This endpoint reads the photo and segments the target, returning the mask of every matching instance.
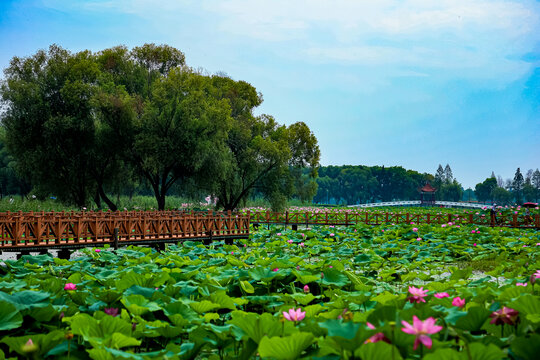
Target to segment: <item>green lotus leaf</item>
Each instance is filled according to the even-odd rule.
[[[332,268],[328,268],[328,269],[323,270],[323,275],[322,283],[325,285],[333,285],[338,287],[342,287],[350,283],[350,281],[348,277],[340,271]]]
[[[291,328],[294,329],[294,325],[290,322],[282,323],[278,319],[267,313],[261,315],[239,311],[235,311],[231,312],[232,318],[228,323],[236,326],[241,329],[244,334],[258,344],[262,338],[267,335],[271,337],[280,335],[284,330],[286,334]]]
[[[297,280],[303,284],[307,284],[318,281],[322,278],[319,274],[315,275],[310,274],[312,273],[298,271],[294,270],[292,273],[296,276]]]
[[[255,291],[254,287],[248,281],[243,280],[239,282],[241,287],[243,291],[249,294],[253,294]]]
[[[130,295],[128,296],[124,296],[121,301],[124,305],[131,313],[135,315],[139,315],[139,316],[148,312],[152,312],[157,311],[162,309],[157,303],[150,301],[142,295]]]
[[[233,298],[227,295],[227,294],[224,290],[220,290],[210,295],[209,299],[212,303],[220,305],[220,309],[225,309],[236,310],[236,305],[242,305],[247,303],[248,301],[244,299],[240,298]]]
[[[52,304],[48,304],[44,307],[37,307],[22,311],[23,315],[28,316],[39,322],[46,322],[50,321],[54,317],[58,317],[59,313]]]
[[[62,319],[70,324],[73,334],[82,336],[86,340],[93,338],[104,338],[110,336],[115,333],[119,333],[130,336],[132,331],[132,327],[131,323],[126,321],[119,317],[106,316],[99,320],[96,319],[87,314],[81,313],[69,318]]]
[[[343,322],[342,320],[332,319],[319,324],[320,327],[327,329],[328,334],[325,340],[326,345],[330,346],[337,350],[338,355],[343,350],[345,350],[352,353],[367,339],[375,332],[366,329],[364,324],[350,322]]]
[[[538,359],[538,354],[540,354],[540,335],[536,334],[532,334],[527,337],[518,337],[512,341],[510,348],[513,354],[524,360],[533,360]]]
[[[459,317],[456,323],[455,322],[455,327],[463,330],[472,331],[477,331],[481,329],[483,325],[489,317],[491,312],[482,307],[476,306],[468,309],[466,316]]]
[[[113,333],[113,334],[104,338],[91,338],[88,340],[93,347],[99,347],[104,346],[110,348],[117,349],[121,349],[126,347],[139,346],[141,343],[141,341],[129,336],[125,335],[121,333]]]
[[[92,359],[97,360],[110,360],[123,359],[142,360],[156,358],[162,358],[165,356],[174,356],[175,354],[171,353],[166,350],[161,350],[157,351],[149,352],[134,353],[116,349],[105,347],[101,348],[97,348],[86,350]]]
[[[354,355],[364,360],[384,360],[389,359],[398,360],[402,359],[399,350],[394,346],[383,341],[381,341],[374,343],[370,343],[362,345],[361,347],[354,351]]]
[[[0,300],[10,303],[15,306],[18,310],[22,310],[47,307],[50,297],[50,293],[41,291],[36,291],[24,290],[24,291],[13,293],[11,295],[4,292],[0,292]]]
[[[65,340],[65,331],[61,330],[56,330],[46,334],[40,334],[26,335],[19,337],[15,337],[5,336],[0,342],[1,342],[9,346],[10,350],[15,352],[20,355],[24,357],[28,355],[24,350],[24,346],[30,338],[34,344],[37,348],[36,353],[40,355],[45,354]]]
[[[313,343],[315,338],[311,333],[297,333],[289,336],[281,337],[272,337],[264,336],[259,343],[258,352],[262,358],[269,357],[274,359],[283,360],[295,359],[299,358],[301,353]]]
[[[327,329],[328,335],[330,337],[341,337],[345,339],[354,339],[358,331],[362,325],[357,323],[349,322],[344,322],[341,320],[335,319],[331,319],[319,324],[323,328]]]
[[[260,280],[267,282],[277,277],[278,277],[278,272],[272,271],[272,269],[263,267],[257,267],[249,270],[249,274],[253,280],[258,281],[262,281]]]
[[[310,293],[306,294],[300,293],[297,293],[289,295],[295,301],[300,304],[305,306],[306,305],[313,301],[316,298],[320,298],[320,296],[317,296],[317,297]]]
[[[505,357],[503,350],[496,346],[492,344],[487,345],[487,346],[481,343],[475,342],[469,344],[469,349],[470,355],[472,360],[499,360]],[[463,358],[464,359],[468,358],[465,355]]]
[[[453,349],[444,348],[441,348],[437,349],[433,352],[426,355],[423,359],[426,360],[465,360],[468,358],[462,353],[460,353]]]
[[[21,326],[24,319],[15,306],[8,302],[4,301],[0,301],[0,330],[9,330],[17,328]]]
[[[122,297],[122,293],[118,291],[111,289],[99,289],[101,290],[97,290],[96,298],[108,304],[112,304],[118,300]]]
[[[169,318],[173,315],[181,315],[185,319],[189,321],[195,320],[199,318],[197,314],[190,306],[186,304],[181,301],[176,301],[168,304],[163,307],[163,312],[164,310],[165,315],[169,316]]]
[[[508,304],[508,307],[512,308],[519,311],[521,316],[529,314],[532,315],[536,315],[540,314],[540,300],[538,296],[534,296],[530,294],[525,294],[527,295],[522,295],[517,299],[511,303]]]
[[[397,308],[394,306],[384,306],[376,309],[368,316],[367,320],[372,324],[376,326],[391,322],[396,322]]]
[[[215,310],[216,310],[221,308],[220,304],[217,304],[207,300],[202,300],[204,301],[197,302],[193,302],[189,303],[189,306],[198,313],[201,314]]]
[[[209,323],[214,320],[219,320],[220,318],[219,314],[215,313],[208,313],[204,314],[203,318],[206,323]]]
[[[8,293],[13,291],[17,291],[27,286],[27,283],[23,280],[18,279],[14,279],[8,282],[4,281],[0,282],[0,291],[4,291]]]

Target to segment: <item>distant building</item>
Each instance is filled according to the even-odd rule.
[[[421,205],[426,206],[434,206],[435,204],[435,194],[437,190],[437,189],[432,186],[428,181],[423,187],[418,189],[420,193],[420,197]]]

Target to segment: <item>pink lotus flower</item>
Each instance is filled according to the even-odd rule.
[[[303,288],[304,293],[309,293],[310,291],[310,289],[308,285],[306,284]]]
[[[425,297],[428,290],[424,290],[422,286],[421,288],[410,287],[408,289],[409,292],[412,296],[408,298],[409,302],[413,303],[414,302],[418,303],[422,302],[426,302],[424,298]]]
[[[99,253],[101,250],[98,248],[96,248],[95,251],[97,253]]]
[[[66,283],[64,287],[64,290],[76,290],[76,284],[70,283]]]
[[[390,343],[390,340],[381,332],[379,332],[372,336],[364,342],[364,344],[371,343],[375,343],[379,341],[384,341],[388,343]],[[375,326],[368,322],[366,324],[369,329],[374,330],[376,329]]]
[[[446,227],[446,224],[442,224],[441,227],[444,227],[442,228]]]
[[[280,236],[282,235],[282,233],[278,233],[275,235]]]
[[[332,237],[336,235],[334,233],[329,233],[331,234],[328,236]]]
[[[494,311],[490,316],[492,319],[489,324],[499,325],[501,325],[505,324],[514,325],[516,321],[519,314],[520,313],[516,310],[510,308],[504,307],[498,311]]]
[[[271,271],[276,272],[280,269],[279,268],[275,268]]]
[[[304,247],[305,245],[302,241],[299,245],[300,247]]]
[[[526,281],[525,283],[516,283],[516,286],[527,286],[527,285]]]
[[[231,251],[231,255],[234,255],[234,253],[235,252]]]
[[[445,292],[441,292],[443,293],[438,293],[434,294],[435,297],[440,299],[444,298],[449,297],[449,294]]]
[[[465,299],[461,299],[460,297],[455,297],[452,302],[452,305],[461,308],[465,306]]]
[[[291,244],[293,243],[293,240],[291,239],[287,241],[290,245]]]
[[[423,239],[420,237],[419,237],[415,240],[420,241]]]
[[[119,311],[119,309],[117,308],[104,308],[103,311],[107,314],[112,316],[115,317],[118,315]]]
[[[442,326],[435,325],[436,319],[429,317],[425,321],[421,321],[416,315],[413,315],[413,326],[405,321],[402,321],[404,328],[400,329],[404,332],[416,336],[414,344],[413,350],[417,350],[416,349],[420,343],[424,344],[426,347],[431,348],[432,344],[432,339],[427,335],[434,334],[442,330]]]
[[[416,227],[411,230],[414,232],[418,232],[418,227],[417,229]]]
[[[299,308],[296,310],[293,308],[287,312],[283,312],[283,316],[286,317],[284,318],[290,321],[300,321],[304,319],[305,318],[306,312],[302,312],[301,309],[302,308]]]
[[[474,244],[472,245],[476,247],[478,245],[476,243],[472,243]]]
[[[537,270],[533,275],[535,279],[539,279],[540,277],[540,270]]]
[[[475,232],[475,230],[472,230],[471,233],[474,234]]]

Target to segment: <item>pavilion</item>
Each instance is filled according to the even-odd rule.
[[[434,206],[435,204],[435,192],[438,190],[432,186],[429,182],[426,182],[426,183],[423,187],[418,189],[420,193],[420,197],[421,205],[424,206]]]

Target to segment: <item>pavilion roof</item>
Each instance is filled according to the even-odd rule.
[[[438,190],[432,186],[431,185],[430,183],[426,183],[423,187],[419,189],[419,191],[424,192],[435,192]]]

